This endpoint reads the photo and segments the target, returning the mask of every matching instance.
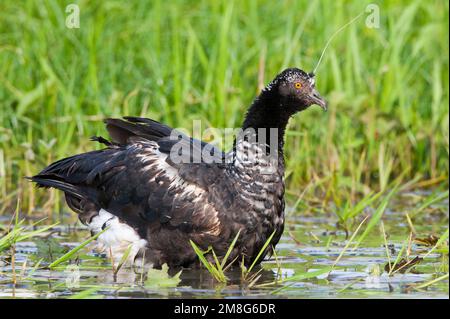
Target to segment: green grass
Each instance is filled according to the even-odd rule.
[[[297,66],[309,71],[313,69],[328,38],[336,30],[364,10],[369,1],[176,1],[77,1],[81,10],[81,29],[68,29],[64,26],[66,1],[30,1],[3,1],[0,12],[0,212],[14,205],[16,197],[22,196],[25,212],[37,214],[35,207],[40,207],[42,213],[57,218],[62,206],[55,191],[35,193],[34,187],[22,177],[36,173],[46,165],[59,158],[99,147],[88,140],[91,135],[104,134],[103,117],[130,115],[150,117],[176,127],[191,128],[193,119],[201,119],[203,127],[239,127],[244,113],[261,86],[286,67]],[[403,183],[413,180],[430,186],[440,182],[446,186],[448,177],[449,134],[448,113],[449,91],[448,2],[440,1],[406,1],[380,1],[381,29],[370,29],[365,26],[363,17],[339,34],[331,44],[318,71],[317,87],[329,102],[329,112],[325,114],[318,107],[309,109],[292,120],[288,129],[286,147],[288,193],[294,202],[309,184],[305,199],[313,199],[320,191],[323,207],[332,200],[338,206],[386,189],[393,180]]]
[[[240,234],[240,230],[238,232],[233,240],[230,244],[225,255],[221,261],[218,260],[217,256],[212,247],[208,247],[206,251],[201,250],[191,239],[190,243],[198,258],[201,263],[208,271],[211,276],[220,283],[226,283],[228,278],[225,273],[226,269],[231,266],[231,265],[235,260],[230,261],[227,265],[227,261],[237,241]],[[208,254],[213,255],[214,262],[210,261],[206,255]],[[267,241],[270,242],[270,240]]]
[[[95,240],[106,231],[110,228],[107,227],[106,228],[99,232],[93,236],[92,236],[78,245],[74,248],[53,262],[47,267],[52,268],[54,268],[60,265],[60,264],[70,260],[72,258],[82,249],[90,243]]]
[[[31,224],[24,225],[25,220],[19,220],[19,213],[20,202],[17,203],[16,211],[12,214],[12,218],[8,226],[0,226],[0,253],[12,248],[14,250],[15,245],[19,242],[30,240],[32,238],[43,234],[58,224],[49,225],[36,229],[37,226],[42,226],[43,219]]]

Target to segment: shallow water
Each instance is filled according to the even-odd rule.
[[[261,277],[251,289],[241,284],[241,272],[238,267],[227,272],[229,280],[227,285],[217,284],[206,271],[199,269],[184,269],[181,275],[181,282],[175,288],[148,288],[143,284],[145,277],[139,268],[122,268],[114,279],[109,260],[103,256],[92,252],[89,245],[80,254],[80,258],[67,268],[67,264],[55,270],[34,268],[40,257],[36,241],[20,242],[16,245],[14,266],[16,274],[16,285],[12,284],[13,267],[10,255],[5,251],[0,258],[0,298],[64,298],[73,296],[80,297],[79,292],[89,290],[84,297],[107,298],[238,298],[242,297],[249,298],[449,298],[449,283],[448,278],[423,289],[412,289],[414,285],[427,282],[448,273],[448,253],[442,254],[438,252],[433,253],[412,269],[403,274],[397,273],[390,276],[383,270],[388,260],[382,235],[377,226],[362,245],[353,250],[353,245],[347,250],[333,271],[305,280],[279,283],[265,286],[256,286],[272,282],[277,278],[287,279],[296,274],[322,269],[332,265],[347,243],[344,231],[336,231],[336,217],[328,216],[319,217],[288,213],[285,233],[276,249],[277,259],[273,258],[262,263]],[[409,228],[404,214],[408,209],[408,196],[403,195],[401,205],[394,203],[384,216],[383,220],[388,238],[390,258],[395,259],[409,235]],[[419,237],[425,237],[431,234],[442,235],[448,227],[448,200],[437,204],[440,212],[428,213],[413,224]],[[74,247],[90,236],[85,229],[65,226],[57,226],[51,236],[63,246]],[[422,256],[431,248],[412,244],[410,257]],[[354,230],[361,219],[356,220]]]

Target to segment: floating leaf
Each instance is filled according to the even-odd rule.
[[[34,241],[36,245],[37,249],[37,258],[46,261],[52,262],[56,259],[60,257],[69,251],[69,248],[60,244],[56,238],[50,237],[45,238],[36,238]]]
[[[175,275],[171,278],[168,273],[168,268],[167,264],[163,264],[161,270],[155,269],[149,269],[145,283],[146,288],[154,289],[171,287],[175,287],[181,282],[180,276],[182,272],[181,270]]]
[[[439,237],[433,235],[429,235],[429,236],[422,238],[415,238],[414,241],[416,243],[419,245],[426,246],[435,246],[439,239]]]
[[[389,273],[399,272],[400,273],[405,273],[406,271],[422,261],[424,259],[422,258],[417,256],[413,259],[408,261],[404,258],[403,258],[397,263],[393,264],[389,262],[385,264],[384,270]]]
[[[440,237],[437,241],[436,244],[422,257],[425,258],[429,256],[429,255],[439,247],[444,244],[445,245],[443,251],[448,253],[448,242],[446,243],[447,240],[449,236],[449,229],[447,228],[446,230]]]

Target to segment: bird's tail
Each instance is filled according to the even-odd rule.
[[[71,196],[76,198],[81,199],[85,198],[86,194],[77,187],[65,181],[59,176],[51,174],[40,174],[30,177],[25,177],[33,182],[35,182],[38,187],[50,188],[54,188],[58,189]]]

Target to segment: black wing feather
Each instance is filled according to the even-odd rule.
[[[170,136],[171,128],[155,121],[138,118],[127,118],[128,121],[109,119],[105,121],[113,142],[105,149],[72,156],[58,161],[50,165],[37,175],[30,178],[40,186],[57,188],[65,192],[69,206],[77,212],[83,211],[83,205],[90,203],[115,215],[137,230],[145,238],[148,224],[157,221],[159,225],[190,231],[194,228],[205,228],[208,221],[206,217],[197,222],[192,217],[195,210],[204,210],[205,204],[196,208],[192,203],[197,195],[193,194],[183,194],[183,197],[176,197],[189,185],[205,190],[220,174],[220,166],[201,163],[172,163],[168,155],[172,146],[179,142],[187,144],[191,149],[200,144],[204,148],[208,143],[194,143],[194,139],[171,140]],[[174,176],[180,179],[174,187]],[[221,159],[223,152],[218,152]],[[99,142],[106,144],[101,138]]]

